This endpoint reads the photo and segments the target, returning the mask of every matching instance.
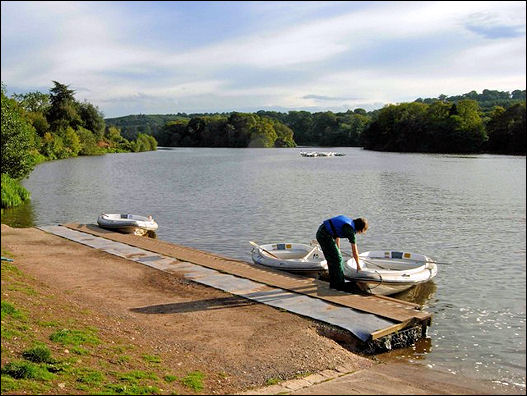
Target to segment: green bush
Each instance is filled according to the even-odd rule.
[[[40,345],[32,348],[28,350],[24,351],[22,355],[25,359],[35,363],[53,363],[54,359],[51,357],[51,353],[48,347],[44,345]]]
[[[55,376],[44,367],[30,362],[20,361],[14,361],[9,363],[8,363],[2,368],[1,373],[9,376],[16,379],[26,379],[49,380]]]
[[[1,174],[1,202],[2,208],[8,208],[15,207],[21,204],[30,198],[30,194],[18,181],[13,179],[6,174]]]
[[[2,83],[1,96],[1,173],[6,174],[15,179],[23,178],[28,176],[34,168],[35,164],[31,155],[29,155],[30,151],[35,148],[36,137],[37,135],[29,120],[24,115],[24,111],[16,101],[7,97],[5,94],[4,86]]]

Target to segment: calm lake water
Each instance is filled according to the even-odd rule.
[[[286,241],[310,243],[323,219],[339,214],[367,217],[370,224],[368,232],[357,237],[359,250],[397,249],[425,254],[441,262],[437,277],[429,283],[400,297],[421,303],[433,316],[428,336],[414,347],[386,354],[391,359],[402,359],[460,375],[525,386],[526,350],[526,156],[398,154],[368,151],[357,148],[308,148],[314,150],[343,152],[347,156],[310,158],[299,156],[304,149],[239,149],[175,148],[143,153],[112,154],[99,157],[87,157],[43,163],[23,182],[32,195],[32,203],[3,214],[2,221],[14,225],[45,225],[70,222],[95,223],[99,213],[131,213],[154,216],[159,225],[158,238],[251,262],[249,240],[264,243]],[[349,252],[349,243],[341,244]]]

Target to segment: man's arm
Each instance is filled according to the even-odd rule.
[[[340,238],[338,237],[336,237],[335,240],[337,246],[340,250]]]
[[[359,262],[359,255],[357,245],[352,243],[351,245],[352,251],[352,253],[357,265],[357,271],[360,271],[361,269]]]

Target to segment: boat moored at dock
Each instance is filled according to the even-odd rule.
[[[254,263],[266,266],[268,267],[306,276],[316,276],[327,271],[327,263],[324,257],[323,253],[318,245],[311,245],[299,243],[281,243],[258,245],[253,242],[249,242],[253,245],[252,254],[252,259]]]
[[[436,276],[437,272],[437,264],[430,258],[421,254],[388,250],[370,251],[359,254],[360,271],[357,271],[357,266],[354,258],[351,258],[345,262],[344,269],[344,275],[346,279],[355,282],[360,289],[371,294],[382,295],[391,295],[399,293],[419,284],[427,282]]]
[[[146,217],[132,214],[102,214],[98,217],[97,222],[100,227],[117,231],[124,233],[128,233],[138,235],[144,235],[150,232],[154,232],[158,229],[158,225],[151,216]]]

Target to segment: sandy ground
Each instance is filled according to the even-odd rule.
[[[353,374],[296,391],[300,394],[525,394],[525,390],[498,388],[476,381],[464,384],[462,379],[453,379],[451,384],[438,373],[435,378],[441,378],[440,387],[423,387],[423,377],[434,383],[434,373],[429,370],[416,372],[416,376],[421,375],[419,388],[415,387],[400,363],[385,371],[376,359],[354,354],[326,336],[327,332],[317,323],[290,313],[243,299],[221,291],[191,282],[182,278],[69,241],[34,228],[12,228],[2,224],[1,233],[2,250],[10,253],[19,269],[33,278],[32,285],[37,291],[57,296],[57,306],[37,308],[43,312],[51,309],[56,320],[66,319],[78,312],[79,318],[100,329],[102,333],[126,340],[132,344],[155,350],[172,369],[180,371],[201,370],[209,379],[205,390],[211,393],[230,394],[262,388],[271,379],[294,380],[307,374],[322,373],[344,367]],[[369,375],[376,385],[370,389],[364,381]],[[58,301],[65,301],[72,309],[61,309]],[[270,388],[265,388],[259,393],[266,394]],[[293,393],[289,392],[278,389],[277,393]],[[383,377],[382,372],[391,373]]]
[[[136,344],[153,346],[166,362],[171,362],[181,371],[199,370],[213,377],[221,372],[230,379],[229,383],[219,385],[219,393],[232,393],[254,387],[262,386],[271,378],[291,379],[303,373],[312,373],[345,365],[358,369],[374,365],[373,361],[350,352],[334,341],[320,334],[319,324],[290,313],[260,304],[159,271],[46,233],[34,228],[11,228],[2,224],[1,247],[13,255],[17,267],[46,285],[51,294],[65,296],[80,310],[89,310],[95,313],[93,325],[111,334],[125,338]]]

